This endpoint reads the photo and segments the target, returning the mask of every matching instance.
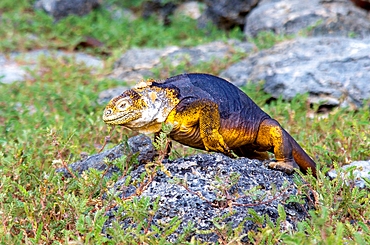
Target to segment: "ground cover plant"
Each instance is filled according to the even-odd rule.
[[[105,143],[107,135],[111,135],[106,149],[124,141],[132,133],[120,128],[110,132],[101,118],[103,106],[97,103],[98,93],[121,83],[105,78],[111,67],[95,71],[69,58],[52,59],[44,57],[39,60],[39,72],[32,73],[32,77],[18,83],[0,85],[0,243],[5,244],[61,244],[74,243],[97,244],[166,244],[166,239],[182,220],[175,219],[162,227],[152,227],[151,232],[141,220],[153,217],[158,205],[151,203],[145,198],[124,201],[111,196],[102,197],[120,176],[116,175],[109,179],[104,178],[102,172],[92,171],[78,178],[65,178],[55,172],[57,168],[80,159],[81,153],[93,154],[98,152]],[[321,171],[317,179],[307,176],[301,176],[308,182],[296,181],[303,194],[308,189],[313,190],[317,198],[316,210],[310,212],[310,219],[300,222],[296,231],[281,230],[281,223],[284,219],[284,210],[280,210],[280,222],[274,224],[266,217],[251,216],[260,229],[245,234],[227,227],[219,227],[217,233],[223,234],[221,244],[237,244],[241,237],[247,237],[252,244],[370,244],[370,205],[369,182],[366,189],[359,189],[352,184],[350,175],[347,180],[329,180],[325,175],[328,169],[346,164],[352,161],[368,159],[370,152],[370,110],[365,107],[355,111],[346,108],[336,109],[325,115],[316,113],[319,105],[308,105],[306,95],[297,96],[290,103],[280,99],[267,103],[269,95],[262,93],[262,83],[255,85],[249,84],[243,88],[265,111],[278,120],[320,165]],[[84,36],[96,37],[106,45],[102,48],[82,50],[94,55],[101,56],[110,64],[123,52],[132,47],[161,47],[168,45],[193,46],[211,41],[243,37],[238,29],[228,34],[212,27],[202,30],[195,28],[197,22],[187,19],[174,19],[172,26],[165,26],[154,19],[129,21],[112,21],[107,10],[99,9],[83,17],[71,16],[56,23],[44,13],[33,10],[31,1],[2,0],[0,4],[0,53],[17,52],[42,48],[73,50]],[[137,226],[123,231],[117,222],[111,227],[109,239],[101,234],[102,227],[107,218],[104,214],[113,205],[118,205],[127,210]],[[217,73],[225,66],[243,57],[241,53],[218,64],[205,64],[195,67],[186,67],[185,63],[177,67],[167,67],[165,71],[154,71],[160,79],[186,69],[193,72]],[[264,34],[252,41],[261,49],[285,38]],[[187,241],[192,227],[190,223],[188,228],[178,240],[178,244],[200,244],[195,240]],[[130,161],[123,160],[113,163],[123,170],[132,165]],[[177,157],[190,153],[180,147]],[[103,56],[101,51],[109,51],[110,56]]]

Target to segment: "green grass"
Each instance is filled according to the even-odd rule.
[[[146,198],[123,201],[113,196],[101,197],[120,177],[116,175],[109,179],[103,178],[103,173],[94,170],[78,178],[66,179],[55,173],[55,169],[80,159],[81,152],[97,153],[110,133],[101,119],[103,106],[96,103],[99,92],[118,85],[117,81],[105,78],[111,66],[92,75],[90,69],[67,59],[42,58],[39,62],[42,72],[33,74],[33,78],[25,81],[8,85],[0,84],[0,212],[1,216],[0,231],[0,244],[65,244],[69,243],[104,244],[124,243],[131,244],[142,242],[155,243],[154,235],[160,235],[163,242],[181,220],[176,219],[160,228],[154,227],[152,233],[142,233],[134,225],[123,232],[116,222],[109,232],[112,236],[112,241],[101,235],[101,228],[106,219],[105,213],[113,204],[120,206],[121,210],[132,210],[128,215],[141,227],[146,227],[142,220],[153,216],[158,206],[149,204]],[[280,229],[280,223],[274,225],[265,216],[266,226],[260,225],[258,230],[245,234],[240,233],[240,229],[232,230],[227,226],[218,231],[227,235],[222,238],[226,241],[236,240],[246,235],[251,243],[270,244],[369,244],[370,197],[369,192],[346,184],[344,180],[329,181],[324,174],[332,166],[340,166],[355,160],[368,159],[370,154],[370,116],[368,108],[362,108],[355,112],[347,109],[335,109],[325,119],[315,113],[316,107],[312,108],[306,103],[307,95],[297,96],[291,103],[279,99],[267,105],[268,96],[262,92],[262,84],[255,85],[249,84],[244,89],[263,109],[280,122],[321,166],[323,170],[316,180],[308,176],[302,176],[308,182],[296,182],[302,193],[312,189],[317,197],[316,210],[310,212],[311,218],[299,224],[298,230],[290,233]],[[95,37],[107,45],[103,48],[117,55],[134,46],[161,47],[168,45],[192,46],[215,40],[224,40],[228,37],[239,38],[241,33],[228,34],[211,27],[204,30],[197,30],[195,21],[187,19],[175,19],[172,26],[166,27],[152,19],[146,20],[139,19],[133,22],[112,20],[105,10],[97,10],[84,17],[70,17],[55,23],[42,12],[33,12],[30,1],[18,1],[16,5],[10,0],[2,0],[0,4],[0,52],[33,50],[39,48],[72,50],[84,35]],[[232,59],[191,67],[184,63],[177,67],[169,67],[165,65],[154,71],[159,78],[185,71],[207,72],[216,74],[229,64],[238,60],[245,55],[236,53]],[[110,147],[124,140],[129,132],[118,127],[111,135]],[[263,40],[255,40],[261,49],[283,40],[272,35],[268,39],[267,46]],[[178,242],[183,244],[192,228],[191,223]],[[124,169],[130,163],[123,160],[113,163]],[[185,148],[177,150],[179,155],[190,154]],[[83,50],[99,56],[102,50]],[[284,210],[279,209],[280,220],[284,221]],[[255,223],[261,222],[261,217],[255,217]],[[311,119],[307,114],[314,115]]]
[[[55,23],[51,17],[41,11],[34,12],[31,8],[31,4],[26,1],[20,3],[16,8],[12,8],[13,0],[3,0],[0,6],[0,12],[2,16],[0,20],[0,52],[23,51],[31,49],[47,48],[72,50],[86,37],[93,37],[104,43],[104,47],[87,51],[98,53],[102,51],[112,51],[112,49],[124,50],[132,46],[162,47],[170,45],[176,45],[187,46],[209,42],[216,39],[221,40],[226,40],[230,36],[211,25],[207,28],[202,30],[195,28],[196,23],[195,21],[185,17],[174,18],[171,26],[165,26],[154,18],[146,20],[140,18],[134,21],[130,21],[126,19],[113,19],[112,14],[105,10],[101,9],[94,11],[90,14],[82,17],[76,16],[69,16]],[[242,38],[241,34],[237,32],[233,32],[232,38]]]

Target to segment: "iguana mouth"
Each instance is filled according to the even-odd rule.
[[[104,113],[103,118],[104,122],[108,124],[115,125],[123,125],[128,123],[138,118],[140,118],[140,114],[136,113],[120,113],[109,116]]]

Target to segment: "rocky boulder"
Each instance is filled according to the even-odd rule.
[[[18,64],[15,61],[7,59],[4,55],[0,55],[0,83],[10,84],[17,81],[23,81],[28,75],[28,74],[25,67]]]
[[[302,31],[305,35],[312,36],[336,36],[364,38],[370,36],[370,20],[366,11],[355,6],[348,0],[314,0],[310,1],[292,0],[264,0],[255,8],[251,12],[246,18],[245,30],[245,34],[250,37],[255,37],[260,31],[271,31],[277,34],[296,34]]]
[[[104,62],[100,59],[90,55],[80,52],[75,52],[73,53],[61,51],[51,51],[43,49],[41,50],[36,50],[22,53],[18,52],[13,52],[6,56],[0,54],[0,83],[4,83],[9,84],[18,81],[23,81],[28,78],[32,78],[31,77],[30,71],[37,72],[40,67],[38,67],[39,59],[43,57],[59,59],[62,58],[68,58],[74,60],[76,63],[84,65],[90,68],[93,73],[104,67]]]
[[[178,7],[177,7],[174,13],[174,16],[177,17],[182,16],[186,16],[190,18],[195,20],[199,18],[201,16],[203,7],[203,4],[197,1],[191,1],[180,4]]]
[[[202,27],[206,25],[208,21],[212,22],[217,26],[222,29],[229,30],[235,27],[239,27],[243,28],[245,23],[245,18],[248,13],[256,6],[259,1],[260,0],[220,0],[221,1],[204,0],[207,7],[205,11],[199,21],[199,26]]]
[[[202,63],[219,62],[224,59],[230,58],[237,52],[247,53],[253,51],[254,45],[246,42],[231,40],[227,43],[219,41],[212,42],[210,43],[188,48],[182,48],[173,46],[161,49],[147,48],[133,48],[124,53],[119,60],[115,62],[114,69],[109,77],[117,79],[135,83],[147,77],[153,77],[152,69],[157,68],[164,64],[168,66],[176,67],[182,63],[187,63],[187,67],[198,65]],[[191,72],[186,70],[185,70],[182,72]]]
[[[306,198],[302,197],[300,203],[289,201],[292,195],[296,201],[299,192],[293,180],[293,176],[279,171],[268,169],[261,161],[244,158],[232,159],[222,154],[214,154],[200,154],[174,160],[164,160],[163,164],[167,171],[157,170],[150,180],[145,178],[146,184],[142,186],[138,184],[142,181],[147,169],[143,164],[139,165],[126,176],[121,177],[109,192],[113,195],[126,199],[134,196],[140,198],[149,197],[152,203],[159,197],[159,208],[151,221],[153,225],[167,224],[176,216],[181,220],[181,224],[171,236],[168,242],[174,242],[182,232],[185,226],[190,222],[194,224],[192,235],[203,241],[216,242],[219,238],[215,231],[216,227],[214,221],[218,219],[217,223],[221,225],[230,225],[233,229],[242,224],[243,234],[258,227],[253,221],[248,219],[252,217],[248,208],[252,208],[257,215],[262,216],[266,215],[275,223],[279,215],[279,207],[283,209],[287,217],[281,221],[282,229],[287,230],[295,229],[298,221],[305,219],[308,215],[308,210],[313,208],[313,204]],[[139,152],[139,161],[144,164],[153,160],[153,149],[148,137],[140,135],[129,139],[129,148],[119,145],[107,151],[86,158],[70,165],[71,169],[80,173],[90,168],[105,170],[107,166],[104,161],[111,161],[119,159],[124,155]],[[117,214],[117,207],[107,210],[106,214],[109,218],[102,229],[105,233],[109,232],[108,228],[117,216],[127,217],[123,214]],[[132,225],[129,217],[119,221],[124,229]],[[110,168],[104,176],[108,177],[118,169]],[[63,169],[58,170],[68,176],[68,171]],[[206,230],[211,231],[206,234],[200,234]]]
[[[99,6],[102,2],[102,0],[39,0],[35,2],[35,8],[43,10],[50,15],[56,20],[59,20],[69,15],[78,15],[80,16],[88,14],[91,10]]]
[[[85,171],[87,171],[90,169],[95,169],[101,171],[106,171],[105,176],[108,177],[112,176],[112,174],[119,171],[118,167],[112,166],[108,166],[105,161],[111,162],[124,156],[127,157],[132,157],[137,153],[137,160],[139,163],[143,163],[152,161],[157,153],[156,152],[153,146],[150,138],[144,135],[140,135],[129,138],[126,144],[120,144],[106,151],[89,156],[82,154],[82,159],[69,165],[69,171],[65,168],[60,168],[56,171],[63,174],[67,177],[71,177],[71,172],[81,174]]]
[[[242,234],[257,228],[256,223],[249,219],[253,216],[249,212],[250,207],[261,217],[266,215],[275,223],[279,217],[278,206],[282,207],[286,214],[286,219],[281,222],[282,229],[287,231],[296,228],[297,222],[305,219],[308,215],[307,211],[313,207],[305,198],[302,204],[287,201],[292,196],[296,197],[298,191],[293,181],[293,177],[279,171],[271,170],[258,161],[245,158],[233,159],[221,154],[199,154],[190,157],[164,162],[166,168],[171,173],[171,177],[159,170],[145,190],[141,192],[140,197],[149,197],[152,203],[159,197],[159,208],[151,221],[153,225],[168,224],[176,215],[181,221],[179,228],[170,236],[169,241],[174,242],[182,233],[185,226],[190,222],[194,224],[193,236],[202,241],[214,243],[218,241],[219,237],[216,232],[215,220],[221,226],[229,225],[234,229],[242,224]],[[128,185],[126,176],[115,184],[114,191],[120,193],[121,198],[126,198],[134,194],[137,188],[134,184],[146,170],[142,165],[130,173],[130,181]],[[130,217],[120,222],[123,228],[130,226]],[[115,211],[108,213],[111,220],[115,220]],[[204,231],[211,231],[206,234],[200,234]],[[109,220],[104,227],[109,227]]]
[[[346,38],[317,37],[317,38],[298,39],[281,43],[270,49],[256,53],[224,70],[220,75],[239,86],[243,85],[248,81],[256,82],[261,80],[265,80],[264,90],[275,98],[281,96],[285,99],[289,100],[298,94],[309,93],[309,100],[313,103],[319,103],[330,107],[337,106],[352,106],[356,108],[362,106],[364,101],[370,98],[370,39],[362,40]]]
[[[345,179],[347,180],[347,184],[352,185],[354,185],[360,188],[370,187],[370,160],[366,160],[368,161],[355,161],[351,163],[340,168],[338,174],[338,171],[333,169],[328,172],[328,176],[332,179],[338,178]],[[351,175],[353,176],[351,179]]]
[[[160,20],[166,25],[170,24],[171,22],[170,16],[172,15],[178,6],[183,0],[176,1],[160,0],[150,0],[148,1],[144,1],[142,4],[142,16],[145,18],[149,18],[147,17],[154,16],[159,17]]]

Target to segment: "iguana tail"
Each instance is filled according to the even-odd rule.
[[[307,173],[307,171],[310,167],[311,169],[312,175],[316,177],[316,164],[293,138],[286,132],[286,134],[287,134],[292,147],[292,154],[295,161],[299,166],[301,171],[304,173]]]

